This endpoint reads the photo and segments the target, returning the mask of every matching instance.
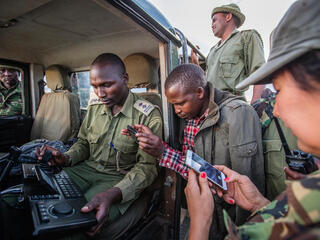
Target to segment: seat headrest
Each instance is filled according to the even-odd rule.
[[[47,85],[50,89],[54,91],[57,90],[70,90],[71,88],[70,80],[68,74],[68,69],[60,65],[52,65],[48,67],[45,72]]]
[[[133,88],[137,87],[140,88],[144,87],[149,88],[155,88],[157,84],[158,80],[158,65],[155,59],[154,60],[151,56],[141,53],[137,53],[130,55],[125,58],[124,61],[129,78],[128,86],[129,88]]]

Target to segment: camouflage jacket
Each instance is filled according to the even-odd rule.
[[[290,182],[287,187],[285,192],[280,195],[272,202],[263,208],[253,213],[249,219],[244,225],[237,227],[230,219],[226,213],[224,215],[227,228],[229,234],[225,239],[320,239],[320,206],[319,202],[320,196],[320,171],[318,170],[303,180]]]
[[[3,86],[2,82],[0,82],[0,116],[9,116],[22,114],[22,106],[23,106],[21,94],[21,90],[20,83],[19,83],[14,87],[8,89]]]

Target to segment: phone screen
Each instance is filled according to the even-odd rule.
[[[186,164],[197,172],[199,173],[202,172],[206,172],[207,176],[208,179],[212,182],[220,187],[224,190],[227,190],[227,186],[225,180],[224,182],[225,176],[221,171],[220,171],[214,167],[192,151],[188,150],[186,160]]]

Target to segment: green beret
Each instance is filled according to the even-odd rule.
[[[245,16],[241,11],[238,5],[232,3],[232,4],[223,5],[219,7],[217,7],[212,10],[211,17],[212,18],[215,13],[230,13],[239,18],[240,22],[239,27],[243,24],[245,20]]]

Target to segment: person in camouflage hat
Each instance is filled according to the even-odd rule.
[[[5,116],[20,115],[22,112],[22,106],[23,106],[21,94],[21,89],[19,79],[20,72],[18,70],[11,68],[4,67],[0,68],[0,116]]]
[[[233,94],[243,96],[246,89],[240,91],[235,89],[236,85],[247,77],[260,67],[265,61],[264,57],[263,44],[260,34],[255,30],[246,30],[240,31],[236,30],[245,22],[245,16],[241,11],[238,5],[234,4],[227,4],[214,8],[211,14],[212,24],[212,31],[215,37],[219,37],[220,41],[216,45],[212,47],[206,59],[206,77],[207,81],[211,82],[215,88],[233,93]],[[264,87],[263,85],[261,86],[254,86],[253,95],[251,102],[253,102],[259,98]],[[199,65],[198,58],[193,50],[191,53],[192,62]]]
[[[298,0],[291,6],[276,28],[272,38],[272,45],[268,61],[252,75],[236,87],[240,89],[244,88],[251,84],[264,84],[272,82],[277,92],[276,101],[273,112],[274,116],[283,120],[297,138],[300,150],[316,155],[320,155],[320,129],[319,125],[320,119],[320,46],[320,2],[316,0]],[[227,176],[226,180],[228,187],[228,191],[223,193],[217,189],[216,193],[228,203],[232,201],[242,208],[253,212],[248,222],[241,226],[235,226],[225,213],[225,223],[229,234],[226,239],[320,239],[320,171],[318,170],[298,181],[288,182],[286,190],[271,202],[264,197],[247,177],[229,169],[224,166],[215,166]],[[212,220],[212,212],[215,207],[206,176],[201,174],[199,178],[199,185],[195,174],[190,171],[188,184],[185,191],[187,195],[188,206],[191,222],[191,239],[206,239],[209,233],[208,228]]]

